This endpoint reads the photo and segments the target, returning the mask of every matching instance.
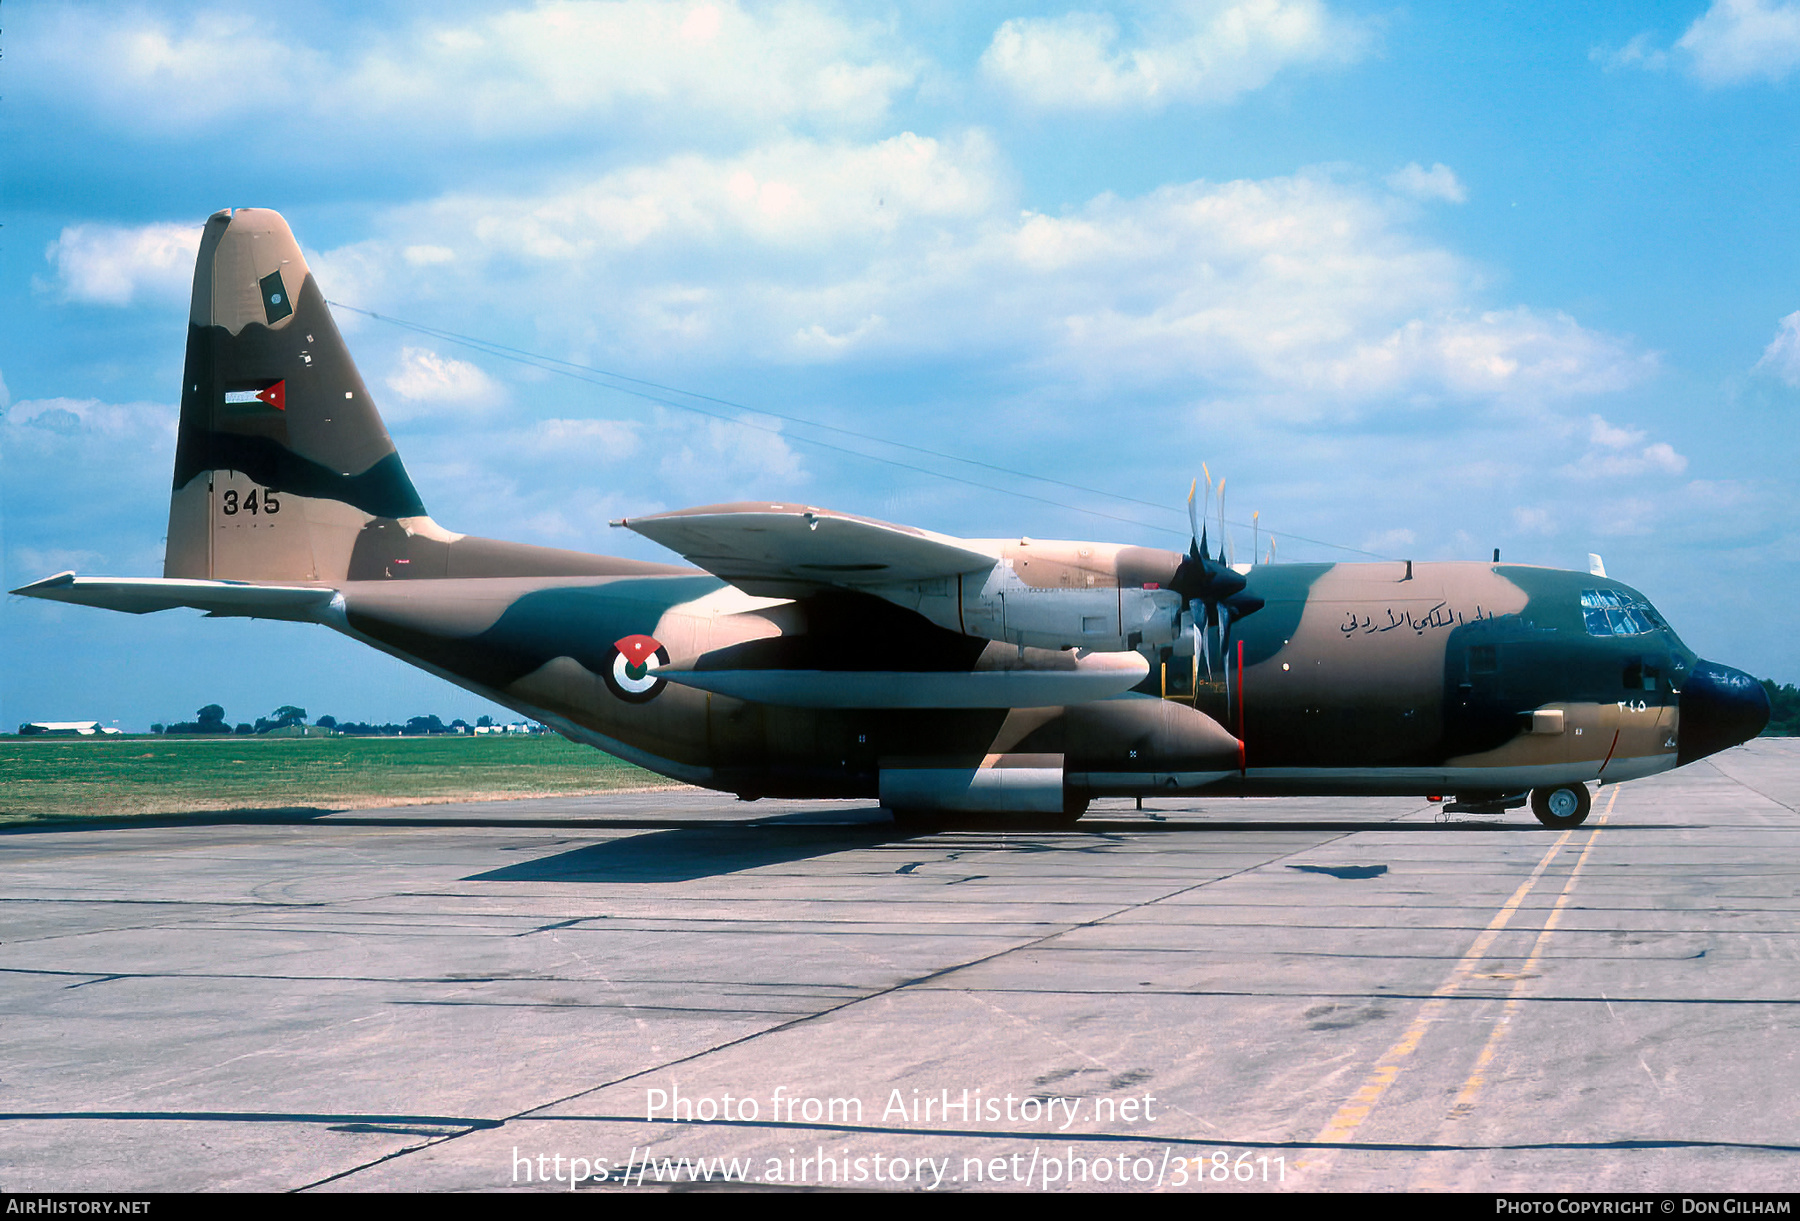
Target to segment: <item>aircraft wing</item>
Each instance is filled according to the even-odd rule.
[[[859,589],[991,570],[997,558],[952,538],[913,528],[806,506],[758,502],[684,509],[614,522],[681,554],[684,558],[755,596],[798,597],[829,587]]]
[[[63,572],[10,592],[19,595],[139,614],[184,607],[202,610],[215,617],[249,617],[313,622],[338,592],[331,587],[247,584],[243,582],[191,579],[77,577],[73,572]]]

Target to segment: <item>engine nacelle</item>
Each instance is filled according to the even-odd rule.
[[[945,629],[1026,647],[1111,652],[1175,643],[1180,637],[1184,603],[1178,592],[1158,587],[1176,570],[1180,555],[1140,548],[1023,539],[987,544],[1001,554],[989,570],[952,577],[864,587],[871,593],[916,611]]]
[[[1111,588],[1080,590],[1030,588],[1001,581],[999,589],[986,589],[964,602],[964,622],[977,634],[1027,647],[1116,651],[1171,642],[1177,634],[1181,600],[1173,591]]]

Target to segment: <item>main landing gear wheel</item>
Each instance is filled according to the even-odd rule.
[[[1585,784],[1578,783],[1533,790],[1531,794],[1531,806],[1536,817],[1543,825],[1555,829],[1570,829],[1581,825],[1587,818],[1591,808],[1591,796]]]

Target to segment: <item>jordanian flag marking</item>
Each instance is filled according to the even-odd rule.
[[[229,406],[244,406],[259,402],[280,411],[285,411],[285,379],[263,389],[227,391],[224,397],[225,404]]]

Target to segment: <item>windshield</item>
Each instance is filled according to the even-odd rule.
[[[1588,589],[1581,592],[1580,599],[1586,630],[1589,635],[1599,637],[1644,635],[1666,626],[1661,618],[1648,603],[1617,589]]]

